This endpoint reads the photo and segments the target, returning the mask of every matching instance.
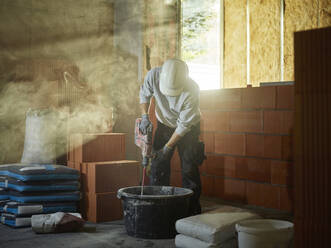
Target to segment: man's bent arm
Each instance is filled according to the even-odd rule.
[[[140,105],[141,113],[142,115],[147,114],[148,114],[149,107],[150,103],[141,103]]]
[[[173,134],[167,143],[166,146],[170,147],[171,149],[174,148],[174,147],[178,141],[183,137],[181,136],[175,132]]]

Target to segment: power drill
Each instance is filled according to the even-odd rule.
[[[153,130],[153,126],[151,123],[150,125],[147,129],[147,133],[143,135],[139,129],[140,124],[142,119],[141,118],[137,118],[135,124],[135,143],[142,151],[142,166],[144,167],[148,166],[152,153],[152,144]]]

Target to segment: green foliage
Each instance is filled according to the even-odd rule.
[[[189,11],[185,9],[183,10],[182,31],[182,58],[188,61],[192,60],[197,57],[204,54],[207,51],[205,45],[206,34],[214,24],[217,13],[212,9],[210,5],[211,5],[212,1],[208,1],[209,4],[202,5],[201,8],[195,8],[195,11]],[[187,0],[184,1],[187,2]]]

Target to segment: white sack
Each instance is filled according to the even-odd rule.
[[[208,243],[215,244],[221,243],[231,238],[235,237],[235,224],[240,221],[250,219],[255,219],[260,218],[260,216],[242,209],[231,207],[225,207],[201,214],[181,219],[176,222],[176,229],[178,233],[194,238],[199,239]]]
[[[218,244],[214,244],[205,242],[198,239],[193,238],[182,234],[177,234],[175,240],[175,244],[177,248],[237,248],[237,243],[236,238],[233,238],[222,243]]]
[[[56,112],[49,109],[41,109],[33,110],[29,109],[26,115],[26,125],[25,132],[24,149],[23,154],[21,160],[22,163],[55,163],[56,159],[56,145],[57,123],[57,117]]]
[[[57,227],[63,218],[66,214],[67,213],[62,212],[58,212],[56,213],[50,214],[32,215],[31,220],[31,222],[32,230],[37,233],[50,233],[55,232],[56,227]],[[77,213],[69,213],[69,214],[79,218],[82,218],[81,214]]]

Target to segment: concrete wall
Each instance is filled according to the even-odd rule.
[[[114,27],[114,45],[131,54],[138,58],[138,79],[140,80],[145,76],[142,74],[143,52],[143,36],[144,26],[143,5],[144,7],[143,1],[129,0],[114,1],[115,14]]]
[[[121,9],[123,1],[101,0],[92,1],[86,0],[79,1],[69,0],[49,1],[31,0],[27,1],[11,0],[5,0],[0,3],[0,134],[0,147],[1,151],[0,162],[19,162],[23,147],[25,124],[25,112],[29,108],[52,107],[64,114],[70,113],[69,132],[107,132],[118,123],[125,123],[127,115],[135,116],[138,110],[137,102],[138,78],[138,54],[132,52],[137,50],[139,43],[123,42],[125,36],[132,30],[137,30],[136,27],[125,28],[135,22],[130,19],[130,15],[116,15],[117,25],[120,20],[125,20],[121,26],[114,25],[115,15],[115,7]],[[60,138],[65,139],[67,132],[65,125],[61,125]],[[119,131],[126,132],[133,129],[134,121],[129,125]],[[134,157],[137,151],[127,148],[130,157]],[[115,38],[115,32],[120,34]],[[127,10],[133,9],[127,6]],[[124,34],[121,30],[127,30]],[[124,9],[119,12],[125,13]]]
[[[115,14],[114,25],[114,47],[123,51],[131,57],[135,59],[136,66],[135,71],[131,72],[136,74],[135,80],[138,86],[142,83],[144,76],[142,72],[143,62],[143,48],[142,44],[143,40],[143,1],[129,0],[114,1]],[[119,104],[118,118],[113,130],[115,132],[122,132],[126,133],[126,150],[127,158],[141,160],[141,152],[134,143],[134,127],[135,119],[140,116],[140,112],[138,108],[138,102],[137,98],[140,90],[135,86],[134,89],[127,89],[128,91],[132,91],[132,95],[129,95],[128,98],[136,99],[136,102],[131,101],[131,110],[124,108]],[[117,83],[125,85],[125,81],[120,81]],[[123,78],[126,77],[124,73]]]

